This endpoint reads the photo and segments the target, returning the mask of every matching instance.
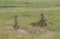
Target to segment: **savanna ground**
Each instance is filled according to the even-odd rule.
[[[20,0],[0,0],[0,6],[20,6],[22,7],[17,7],[11,8],[13,7],[4,8],[0,8],[0,39],[60,39],[60,0],[22,0],[24,1]],[[48,21],[53,23],[53,25],[52,25],[48,23],[48,26],[43,29],[46,29],[46,32],[45,30],[41,30],[41,28],[39,27],[32,27],[30,24],[30,23],[37,22],[40,20],[40,14],[43,13],[44,13],[45,17]],[[18,18],[20,29],[22,32],[18,32],[16,31],[12,28],[14,24],[13,25],[14,20],[14,16],[17,15],[18,15]],[[28,4],[25,3],[28,2]],[[49,30],[49,31],[48,32],[48,30]],[[50,33],[50,31],[51,31],[51,32]]]

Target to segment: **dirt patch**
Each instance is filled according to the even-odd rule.
[[[20,29],[16,30],[12,27],[6,26],[0,29],[0,30],[6,32],[10,32],[10,31],[15,33],[25,35],[29,33],[25,30]]]
[[[43,34],[39,37],[36,39],[47,39],[47,38],[52,36],[55,35],[55,32],[45,29],[41,28],[40,30],[44,33],[45,34]]]

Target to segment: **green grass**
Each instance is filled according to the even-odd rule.
[[[30,28],[33,27],[29,24],[33,22],[38,22],[40,19],[40,14],[43,13],[44,13],[45,17],[48,21],[53,23],[53,25],[50,25],[48,22],[48,26],[46,28],[50,30],[55,32],[60,32],[60,7],[23,7],[19,8],[20,7],[16,8],[0,8],[0,39],[34,39],[39,38],[40,39],[39,36],[40,38],[41,34],[45,34],[39,30],[41,29],[37,27],[36,29],[34,28]],[[18,16],[19,19],[18,19],[20,27],[24,30],[26,30],[29,34],[21,36],[21,34],[17,34],[19,33],[12,31],[14,30],[4,31],[4,28],[5,30],[7,26],[10,27],[10,26],[13,27],[13,23],[14,17],[15,15],[19,15]],[[50,38],[50,37],[47,39],[54,39],[52,38],[56,39],[60,39],[59,35],[60,37],[60,34],[58,33],[59,34],[55,33],[57,34],[55,35]],[[21,25],[20,26],[20,24],[21,24]]]
[[[40,20],[40,14],[43,13],[45,17],[48,21],[53,23],[53,24],[52,26],[49,22],[48,25],[48,26],[44,28],[48,28],[47,29],[52,31],[55,32],[55,35],[51,36],[45,39],[60,39],[60,0],[22,0],[24,1],[20,0],[0,0],[0,6],[31,6],[29,7],[17,7],[11,8],[13,7],[7,8],[0,8],[0,39],[41,39],[41,36],[44,35],[45,37],[46,33],[40,31],[40,27],[34,28],[30,25],[30,23],[37,22]],[[28,32],[28,34],[23,35],[23,34],[16,32],[13,30],[8,30],[7,27],[13,27],[14,23],[13,24],[14,20],[14,16],[17,15],[18,15],[18,19],[20,28]],[[29,4],[26,4],[27,1]],[[34,7],[31,7],[32,6]]]
[[[0,0],[0,6],[34,6],[47,7],[51,7],[56,6],[60,6],[60,0]],[[29,4],[26,4],[27,1]]]

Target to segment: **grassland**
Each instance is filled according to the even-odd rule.
[[[60,0],[0,0],[0,6],[36,6],[45,7],[50,6],[48,7],[56,6],[60,6]]]
[[[7,0],[9,1],[5,0],[0,0],[0,6],[31,6],[29,7],[17,7],[11,8],[13,7],[5,8],[0,8],[0,39],[60,39],[60,0],[25,0],[21,1],[23,0]],[[40,19],[40,14],[43,13],[44,13],[45,17],[48,21],[53,23],[53,25],[52,25],[48,23],[48,26],[44,28],[48,28],[47,29],[52,31],[55,32],[54,35],[50,36],[46,38],[46,33],[45,32],[41,32],[40,30],[41,28],[40,27],[34,28],[30,25],[30,23],[39,21]],[[16,15],[18,15],[18,19],[20,28],[23,30],[29,32],[26,34],[19,33],[13,30],[14,29],[10,29],[8,28],[13,27],[14,23],[13,25],[14,17]],[[26,2],[29,2],[29,4],[26,4]],[[23,1],[25,2],[23,4]]]

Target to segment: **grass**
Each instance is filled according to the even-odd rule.
[[[45,34],[38,29],[41,29],[37,27],[36,29],[32,28],[31,27],[30,23],[39,21],[40,19],[40,14],[43,13],[44,13],[45,17],[48,21],[53,23],[53,25],[50,25],[48,22],[48,26],[46,28],[55,32],[60,32],[60,7],[33,7],[35,8],[31,7],[20,7],[16,8],[0,8],[0,29],[1,27],[0,32],[0,39],[34,39],[39,38],[40,39],[39,36],[40,38],[41,34]],[[14,17],[15,15],[18,15],[19,20],[18,18],[19,24],[20,25],[21,24],[20,28],[21,27],[24,31],[25,29],[28,33],[29,31],[29,34],[21,36],[22,35],[15,32],[13,30],[5,31],[2,30],[6,29],[6,25],[7,26],[11,27],[9,26],[13,27],[13,23]],[[54,36],[50,38],[50,37],[47,39],[54,39],[52,38],[56,39],[59,39],[60,37],[57,36],[60,36],[59,34],[57,34],[55,35]]]
[[[53,23],[53,24],[52,26],[49,22],[48,25],[48,26],[44,28],[46,28],[56,33],[54,35],[47,38],[44,38],[45,39],[60,39],[60,6],[59,8],[60,4],[60,0],[22,0],[24,1],[20,0],[0,0],[0,6],[31,6],[29,7],[17,7],[11,8],[13,7],[5,8],[0,8],[0,39],[41,39],[41,36],[44,35],[45,37],[46,33],[40,31],[40,27],[34,28],[30,25],[30,23],[37,22],[40,20],[40,15],[42,12],[45,16],[45,17],[48,21]],[[18,19],[20,28],[28,32],[29,33],[24,35],[13,30],[8,30],[7,27],[13,27],[14,23],[13,24],[14,18],[15,15],[18,15]],[[25,3],[29,2],[28,3],[28,4]],[[34,7],[31,7],[32,6]],[[43,38],[42,38],[42,39],[43,39]]]
[[[0,6],[34,6],[45,7],[49,7],[60,6],[60,0],[0,0]],[[28,1],[28,5],[27,3]]]

